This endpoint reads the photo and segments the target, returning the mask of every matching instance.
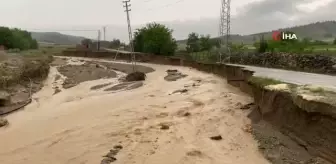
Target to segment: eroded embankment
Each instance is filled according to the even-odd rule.
[[[1,55],[0,64],[0,115],[4,115],[12,112],[17,110],[30,103],[32,94],[35,93],[41,89],[43,85],[43,82],[47,76],[50,68],[49,64],[52,60],[52,56],[44,55],[23,55],[12,54],[8,55]]]
[[[336,119],[336,107],[334,101],[336,94],[330,91],[299,86],[291,84],[283,84],[279,81],[264,78],[250,77],[253,73],[238,67],[232,66],[230,69],[239,74],[233,74],[229,72],[228,81],[232,84],[237,86],[254,97],[254,101],[256,106],[251,113],[250,117],[253,121],[252,127],[254,136],[259,142],[259,148],[269,160],[275,163],[335,163],[336,159]],[[242,81],[235,81],[238,77]]]

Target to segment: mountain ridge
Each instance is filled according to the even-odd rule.
[[[336,23],[335,19],[330,21],[316,22],[308,24],[284,28],[275,29],[270,31],[263,32],[244,35],[234,34],[230,35],[232,42],[237,43],[251,44],[257,40],[262,34],[266,38],[271,38],[272,31],[282,30],[280,31],[288,30],[296,33],[299,38],[310,38],[314,40],[321,40],[330,41],[336,38]],[[211,26],[211,21],[207,20],[205,26],[201,21],[199,22],[200,28],[196,27],[199,24],[194,22],[192,25],[196,28],[189,28],[191,25],[186,22],[183,22],[179,24],[174,24],[166,25],[170,28],[175,30],[173,34],[175,38],[185,38],[183,39],[177,39],[179,43],[185,43],[187,39],[187,35],[192,32],[195,32],[201,34],[208,34],[204,31],[208,31],[214,34],[215,27]],[[33,38],[40,42],[44,42],[56,44],[80,44],[81,40],[89,37],[71,35],[58,32],[31,32]],[[109,33],[114,35],[116,39],[123,39],[123,38],[116,37],[116,35],[121,36],[119,27],[118,30],[110,30]],[[113,31],[119,31],[117,32],[113,34]],[[127,33],[125,31],[125,36]]]

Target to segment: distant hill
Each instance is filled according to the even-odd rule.
[[[67,44],[65,45],[72,44],[78,44],[86,37],[75,36],[63,34],[56,32],[31,32],[33,38],[37,40],[38,42],[54,44]]]
[[[309,38],[315,40],[331,41],[335,39],[336,37],[336,21],[327,21],[323,22],[318,22],[305,25],[292,27],[281,29],[275,29],[274,31],[278,30],[283,31],[287,30],[296,33],[298,38]],[[267,32],[247,35],[230,35],[231,39],[233,43],[239,43],[243,42],[245,44],[251,44],[258,40],[263,34],[266,39],[271,39],[272,34],[272,30]],[[186,40],[187,39],[178,41],[178,43],[182,44],[186,44]]]

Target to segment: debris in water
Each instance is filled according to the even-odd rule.
[[[254,103],[248,103],[250,104],[242,105],[240,108],[240,109],[245,110],[250,109],[253,104],[254,106]]]
[[[2,127],[8,125],[8,120],[4,118],[1,118],[0,116],[0,127]]]
[[[54,94],[53,95],[57,94],[57,93],[61,92],[61,88],[60,90],[59,87],[55,87]]]
[[[162,124],[160,129],[163,130],[168,130],[169,128],[169,126],[165,124]]]
[[[177,70],[168,70],[166,71],[168,75],[163,78],[167,81],[175,81],[177,80],[185,77],[189,75],[187,75],[183,74]]]
[[[177,90],[171,93],[171,94],[180,93],[184,93],[188,92],[188,89],[181,89]]]
[[[244,131],[248,133],[252,133],[252,128],[251,124],[247,124],[241,129]]]
[[[118,149],[119,150],[123,149],[123,146],[119,145],[115,145],[114,148],[114,149]]]
[[[197,150],[195,150],[187,152],[187,156],[202,156],[202,152]]]
[[[220,135],[216,135],[218,136],[213,136],[209,138],[212,140],[222,140],[222,136]]]
[[[101,164],[109,164],[117,160],[115,157],[111,158],[108,157],[104,158],[101,162]]]
[[[186,117],[192,115],[188,112],[187,112],[183,115]]]
[[[102,157],[106,157],[101,161],[101,164],[109,164],[117,160],[115,157],[123,147],[120,145],[116,145],[113,147],[114,148],[110,150],[109,153],[108,153]]]

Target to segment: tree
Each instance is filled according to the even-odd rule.
[[[6,27],[0,27],[0,45],[2,45],[6,47],[7,48],[12,48],[14,47],[13,42],[13,35],[10,29]]]
[[[335,44],[336,46],[336,37],[333,42],[333,44]]]
[[[262,34],[260,41],[258,51],[260,53],[266,52],[268,48],[268,44],[266,40],[265,40],[263,35]]]
[[[211,45],[216,47],[219,48],[220,48],[221,44],[220,46],[220,39],[218,38],[211,38],[210,41]]]
[[[83,39],[81,42],[81,44],[88,47],[92,45],[93,43],[91,39]]]
[[[187,44],[187,48],[186,46],[187,52],[199,52],[201,48],[199,36],[197,33],[193,32],[188,35]]]
[[[36,49],[38,46],[37,41],[34,39],[32,37],[30,32],[22,30],[15,28],[11,29],[6,27],[0,27],[0,45],[4,45],[6,48],[11,49],[18,49],[23,50],[32,49]]]
[[[113,39],[110,43],[109,48],[119,48],[121,45],[121,41],[118,39]]]
[[[209,51],[214,45],[213,46],[210,39],[210,35],[205,35],[207,36],[201,35],[200,39],[200,43],[201,51]]]
[[[137,29],[134,34],[134,38],[133,42],[134,50],[137,52],[151,53],[159,55],[173,55],[177,49],[177,45],[176,41],[172,36],[172,32],[174,31],[168,28],[164,25],[160,24],[153,22],[155,23],[150,23],[148,24],[144,27]]]

